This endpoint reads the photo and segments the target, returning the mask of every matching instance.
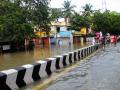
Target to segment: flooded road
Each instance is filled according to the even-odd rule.
[[[30,64],[36,61],[45,59],[46,58],[53,57],[53,56],[62,54],[73,50],[76,49],[87,46],[84,44],[82,45],[78,43],[77,44],[71,45],[66,45],[68,44],[59,46],[52,45],[50,46],[45,46],[43,49],[43,46],[38,46],[32,51],[20,52],[10,53],[0,54],[0,71],[6,69],[14,68],[19,66],[22,65],[27,64],[31,63]]]
[[[117,47],[112,46],[108,46],[105,50],[101,50],[99,51],[93,56],[87,59],[81,61],[78,66],[75,67],[77,68],[72,69],[61,77],[56,79],[45,88],[43,89],[42,90],[120,90],[120,47],[120,42],[117,46]],[[40,84],[35,85],[37,86],[32,86],[32,88],[26,89],[24,90],[40,90],[42,89],[37,88]]]

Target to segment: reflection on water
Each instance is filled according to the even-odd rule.
[[[80,48],[87,45],[83,44],[85,45],[83,45],[76,43],[78,44],[69,45],[65,45],[57,46],[53,45],[49,46],[44,46],[44,49],[43,46],[38,46],[32,51],[21,52],[11,53],[6,53],[2,55],[0,55],[0,70],[8,69],[17,67],[18,66],[26,64],[32,63],[38,60],[44,60],[46,58],[53,57],[53,56],[62,54],[76,49]]]

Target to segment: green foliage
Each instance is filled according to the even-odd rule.
[[[90,25],[91,25],[93,21],[92,22],[92,18],[91,14],[93,13],[92,6],[93,5],[87,4],[81,8],[85,9],[84,10],[81,16],[80,14],[79,14],[75,12],[70,19],[70,24],[72,25],[68,28],[71,28],[72,30],[81,31],[79,30],[83,27],[90,27]]]
[[[108,10],[102,13],[99,11],[100,10],[94,12],[94,14],[91,10],[91,6],[92,7],[89,3],[89,5],[86,4],[85,8],[84,6],[84,11],[85,11],[89,12],[88,11],[92,14],[88,14],[84,15],[84,13],[81,15],[76,13],[70,18],[70,22],[71,26],[70,28],[78,31],[78,29],[79,31],[81,27],[84,27],[91,26],[93,30],[98,31],[102,31],[104,34],[108,32],[112,34],[120,34],[120,13],[115,12],[111,12]]]
[[[103,13],[97,12],[95,13],[93,17],[94,27],[95,31],[102,31],[103,33],[107,33],[108,32],[112,34],[120,34],[120,14],[119,13],[115,13],[107,11]]]
[[[86,27],[91,25],[93,30],[97,31],[101,31],[104,33],[108,32],[114,34],[120,34],[120,13],[107,11],[103,13],[102,13],[99,11],[97,11],[93,13],[92,6],[93,5],[87,4],[83,7],[84,10],[82,15],[81,15],[77,13],[73,10],[75,7],[74,5],[71,5],[71,1],[67,0],[65,0],[63,5],[63,9],[59,9],[53,8],[49,9],[48,4],[48,0],[0,0],[0,41],[21,41],[19,42],[24,41],[25,38],[30,38],[35,37],[35,35],[32,27],[36,26],[40,29],[39,30],[47,32],[48,36],[49,35],[50,29],[50,20],[53,20],[60,17],[64,17],[66,21],[67,17],[68,18],[70,22],[71,26],[69,28],[73,29],[71,30],[75,30],[79,31],[81,27]]]
[[[76,6],[75,5],[71,5],[71,1],[67,0],[65,2],[64,0],[63,9],[63,13],[65,18],[70,18],[73,12],[76,12],[73,10]]]
[[[30,2],[30,6],[29,7],[31,10],[31,15],[32,21],[34,26],[37,26],[40,30],[44,31],[48,34],[50,30],[50,25],[49,27],[50,22],[49,15],[48,9],[49,10],[48,4],[48,0],[32,0],[32,2]]]
[[[49,21],[50,23],[48,16],[49,15],[48,10],[48,1],[46,0],[0,0],[0,41],[16,41],[14,42],[24,41],[25,38],[30,38],[28,39],[35,37],[35,35],[33,29],[34,26],[38,26],[38,28],[40,28],[48,33],[49,33],[50,30],[49,25]]]
[[[17,4],[19,3],[14,2],[14,3],[7,0],[4,0],[0,2],[0,41],[22,41],[26,38],[24,37],[27,36],[31,37],[35,34],[34,33],[30,24],[28,23],[27,18],[25,13],[27,12],[24,8],[20,7],[21,6]]]
[[[67,0],[65,0],[63,4],[63,8],[50,8],[50,19],[53,20],[54,20],[60,17],[67,19],[67,18],[71,18],[72,14],[76,11],[72,10],[76,7],[75,5],[71,5],[71,1]]]
[[[75,13],[70,19],[70,24],[71,24],[70,28],[73,30],[80,31],[80,30],[82,27],[86,27],[90,25],[92,22],[92,21],[91,17],[85,17],[81,15],[80,15],[77,13]]]
[[[83,16],[90,16],[93,12],[92,7],[94,7],[90,4],[86,4],[86,5],[82,7],[84,9],[83,14]]]
[[[50,11],[50,19],[53,20],[54,20],[60,17],[63,17],[62,10],[58,8],[51,8]]]

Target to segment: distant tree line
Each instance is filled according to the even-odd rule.
[[[111,12],[108,10],[104,11],[96,10],[92,10],[92,8],[93,6],[89,4],[85,4],[87,5],[83,6],[83,11],[82,11],[78,13],[78,12],[73,13],[70,19],[70,24],[71,24],[70,28],[73,30],[81,31],[79,30],[83,27],[91,27],[93,31],[97,32],[98,31],[102,31],[104,34],[107,33],[113,34],[120,35],[120,13],[113,11],[115,12]]]
[[[50,27],[50,21],[54,20],[60,17],[66,18],[65,19],[66,22],[69,21],[71,26],[68,28],[71,30],[79,30],[83,27],[85,27],[89,26],[95,31],[101,31],[105,33],[110,32],[108,33],[115,34],[120,34],[120,13],[115,12],[111,12],[107,10],[103,12],[102,12],[99,10],[93,10],[92,7],[94,7],[90,4],[87,4],[81,8],[83,8],[83,11],[77,12],[75,12],[74,8],[76,7],[75,5],[71,5],[71,1],[67,0],[65,0],[63,4],[63,8],[51,8],[50,9],[48,0],[1,0],[0,3],[0,42],[6,42],[8,41],[22,45],[24,45],[25,38],[26,39],[31,39],[35,37],[36,37],[33,28],[34,30],[34,26],[36,26],[38,30],[45,31],[48,35],[49,37]]]
[[[113,11],[115,12],[112,12],[108,10],[104,11],[100,10],[93,10],[93,6],[90,4],[86,4],[86,5],[82,7],[83,11],[77,12],[74,11],[75,5],[71,5],[71,1],[67,0],[65,2],[64,0],[63,8],[58,8],[60,9],[55,8],[51,8],[54,10],[51,13],[52,19],[55,19],[61,17],[68,18],[70,23],[70,27],[68,27],[69,30],[73,30],[80,31],[81,28],[84,27],[91,27],[92,29],[93,30],[97,32],[98,31],[103,31],[101,32],[106,33],[108,32],[112,34],[120,34],[120,13]]]
[[[119,35],[120,35],[120,13],[114,12],[106,11],[102,13],[100,12],[95,12],[93,18],[92,16],[93,20],[93,29],[96,31],[102,31],[103,33],[107,33],[108,32],[112,34]]]

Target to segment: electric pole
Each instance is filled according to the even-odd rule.
[[[102,0],[102,12],[106,11],[107,9],[107,7],[106,0]]]

